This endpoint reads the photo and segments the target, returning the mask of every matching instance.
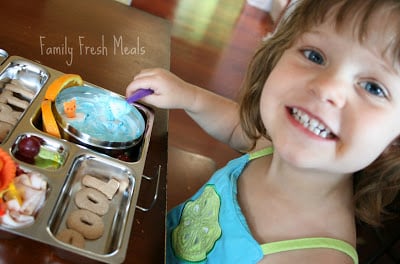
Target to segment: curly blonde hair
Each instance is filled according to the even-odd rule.
[[[384,51],[389,51],[394,64],[398,67],[400,60],[400,0],[298,0],[281,20],[274,34],[266,40],[256,52],[251,61],[243,85],[240,107],[241,124],[248,137],[254,141],[262,137],[269,138],[268,133],[261,119],[259,106],[263,87],[269,75],[281,57],[285,50],[291,47],[298,38],[313,27],[323,23],[332,17],[336,28],[339,32],[349,25],[354,27],[353,31],[358,37],[360,44],[367,37],[370,29],[370,19],[376,12],[384,10],[391,17],[398,18],[390,21],[390,23],[397,23],[390,32],[393,36],[392,41]],[[357,218],[362,221],[375,226],[381,225],[384,216],[388,215],[387,206],[395,200],[400,188],[400,143],[395,142],[371,164],[367,168],[354,173],[354,200]]]

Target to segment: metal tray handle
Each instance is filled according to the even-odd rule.
[[[139,205],[136,205],[136,208],[140,210],[140,211],[147,212],[151,210],[154,206],[157,200],[158,196],[159,186],[161,171],[161,165],[158,166],[157,175],[157,179],[155,193],[153,197],[153,199],[149,207],[146,208]],[[154,180],[154,177],[149,177],[145,175],[142,175],[142,178],[148,181],[150,181]]]

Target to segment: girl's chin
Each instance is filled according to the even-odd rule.
[[[278,155],[279,159],[293,167],[301,169],[320,167],[321,163],[322,165],[327,158],[327,156],[322,154],[320,148],[313,148],[305,146],[301,144],[296,147],[292,145],[295,145],[290,143],[284,145],[274,144],[274,155]]]

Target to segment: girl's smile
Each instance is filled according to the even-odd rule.
[[[309,113],[302,109],[295,107],[288,107],[289,120],[293,122],[297,127],[299,124],[301,129],[302,127],[304,131],[310,134],[314,138],[321,140],[329,140],[336,139],[336,136],[326,124],[317,117]]]

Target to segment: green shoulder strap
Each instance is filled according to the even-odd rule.
[[[321,248],[325,248],[337,250],[346,254],[352,258],[354,263],[358,264],[358,257],[357,252],[353,246],[346,242],[341,240],[329,238],[325,238],[306,238],[287,240],[268,243],[261,245],[262,250],[265,255],[292,250],[304,249]]]
[[[273,153],[273,151],[274,151],[272,146],[265,148],[248,154],[250,155],[249,159],[251,160],[261,157],[269,155]]]

